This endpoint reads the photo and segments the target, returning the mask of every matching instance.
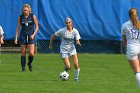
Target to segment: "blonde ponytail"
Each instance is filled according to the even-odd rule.
[[[138,14],[137,9],[133,8],[132,7],[129,11],[129,16],[132,22],[134,27],[140,29],[140,21],[138,19]]]

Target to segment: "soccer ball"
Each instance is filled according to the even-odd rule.
[[[60,79],[64,81],[68,80],[69,74],[65,71],[64,71],[60,73]]]

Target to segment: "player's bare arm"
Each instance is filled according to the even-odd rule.
[[[17,44],[18,42],[18,35],[20,28],[20,18],[18,18],[18,21],[16,31],[15,39],[14,43]]]
[[[55,36],[55,34],[51,35],[49,47],[50,49],[54,48],[52,46]]]

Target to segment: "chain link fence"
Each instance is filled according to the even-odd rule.
[[[120,54],[125,52],[125,51],[122,46],[122,42],[120,41],[110,40],[106,41],[108,40],[81,40],[81,46],[76,46],[77,52],[80,53],[101,53],[116,54]],[[55,40],[53,44],[53,48],[51,51],[49,48],[49,40],[38,40],[37,43],[37,52],[40,53],[59,53],[60,49],[59,50],[60,46],[60,42],[61,44],[60,40]]]
[[[80,53],[99,53],[114,54],[120,54],[125,53],[125,49],[122,47],[122,43],[121,41],[109,40],[81,40],[80,43],[81,41],[81,46],[78,46],[76,45],[77,52]],[[49,49],[49,40],[37,40],[35,49],[36,53],[60,53],[60,45],[61,41],[59,40],[54,40],[53,45],[53,49],[51,49],[53,50]],[[0,47],[0,53],[20,53],[20,46],[19,44],[17,45],[14,44],[12,40],[8,41],[5,41],[5,44]]]

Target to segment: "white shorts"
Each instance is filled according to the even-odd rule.
[[[140,47],[136,46],[130,47],[132,46],[128,46],[127,51],[127,56],[128,60],[131,60],[140,59]]]
[[[61,58],[67,58],[73,55],[77,54],[76,49],[73,49],[75,50],[68,52],[70,53],[61,53]]]
[[[136,54],[138,55],[127,55],[128,60],[132,60],[139,59],[140,61],[140,54]]]

